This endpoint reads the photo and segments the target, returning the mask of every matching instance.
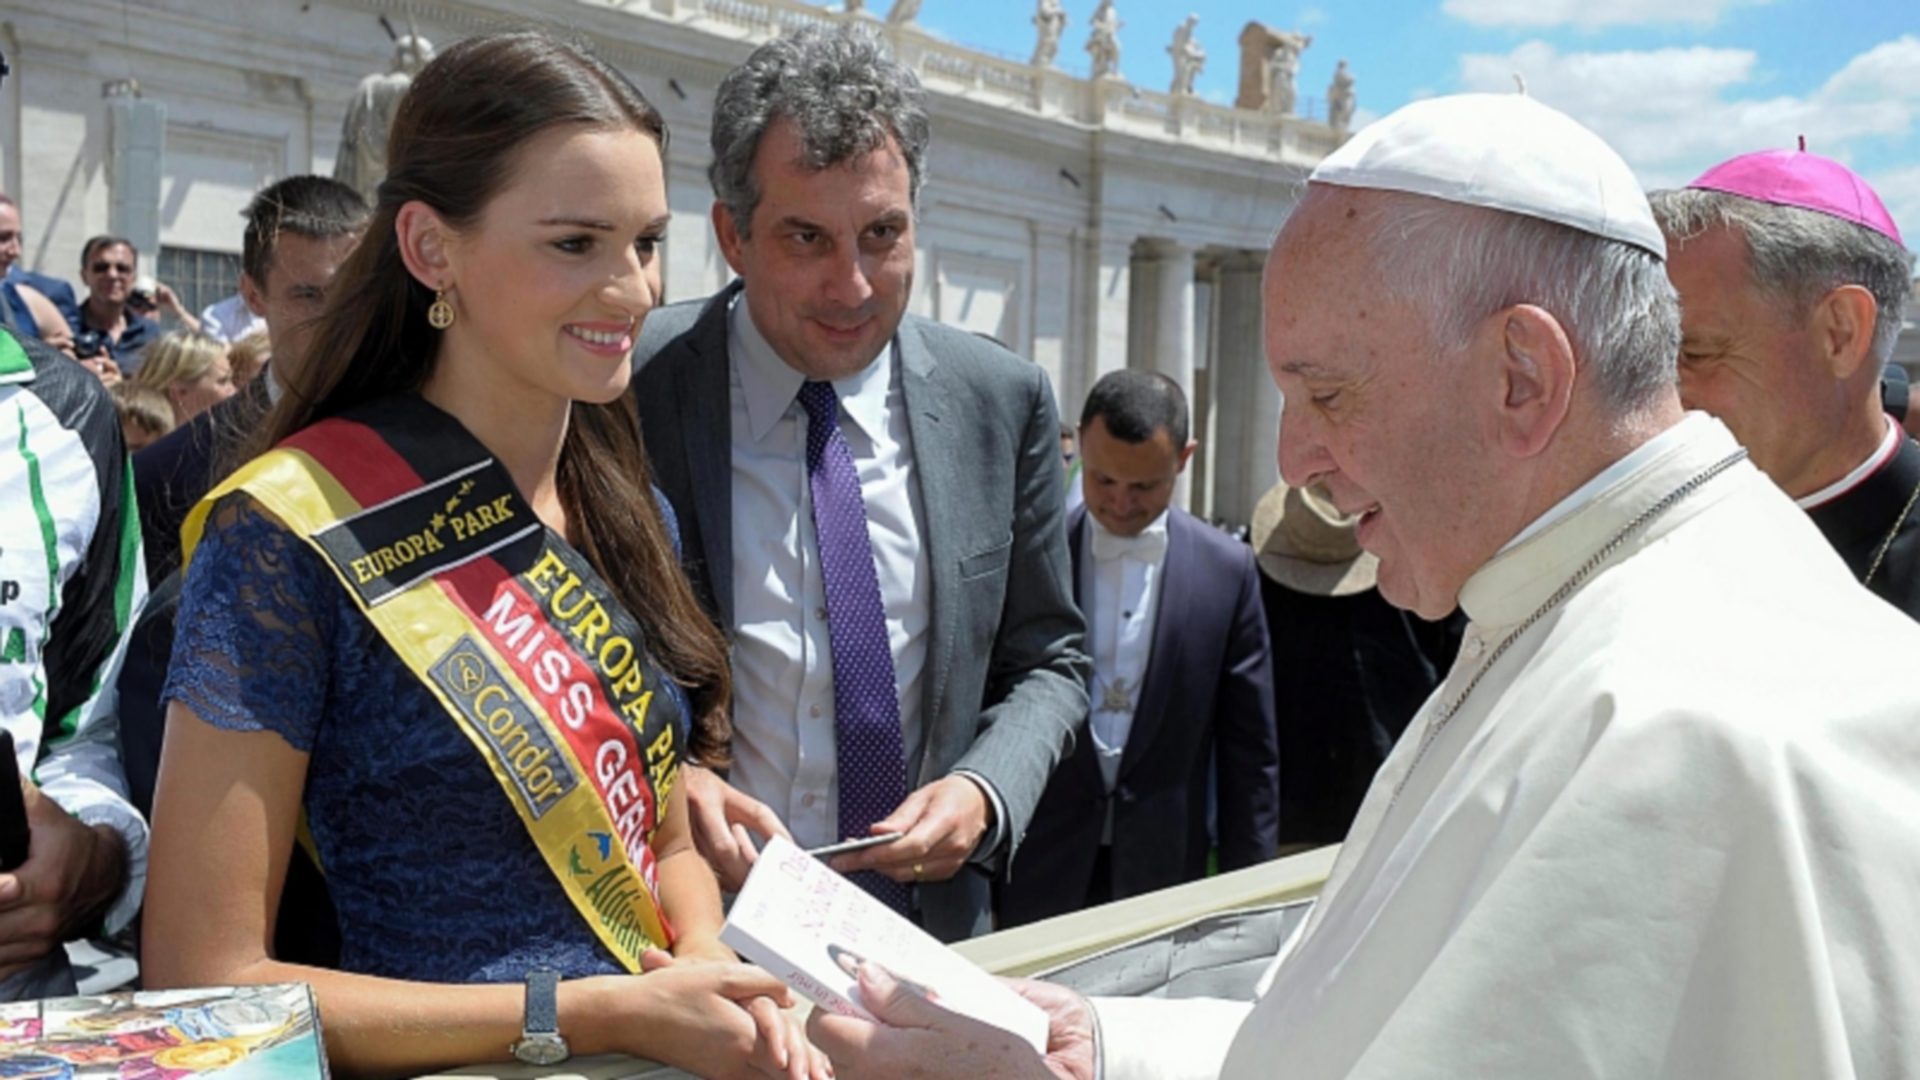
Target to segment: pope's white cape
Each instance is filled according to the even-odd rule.
[[[1920,1076],[1920,627],[1858,586],[1804,514],[1748,463],[1738,464],[1660,517],[1497,662],[1409,776],[1417,746],[1441,703],[1457,696],[1499,642],[1635,516],[1737,448],[1719,422],[1693,414],[1683,437],[1567,515],[1480,569],[1461,594],[1473,625],[1458,663],[1385,764],[1361,810],[1306,934],[1258,1004],[1099,1000],[1107,1079],[1668,1077],[1687,1080]]]

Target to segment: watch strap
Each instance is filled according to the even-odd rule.
[[[528,972],[525,980],[526,990],[523,1035],[558,1034],[557,1011],[557,989],[560,979],[558,971],[551,969],[537,969]]]

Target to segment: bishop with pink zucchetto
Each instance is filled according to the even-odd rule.
[[[1920,620],[1920,444],[1909,438],[1883,396],[1882,377],[1901,329],[1914,264],[1893,219],[1867,181],[1839,162],[1801,149],[1753,152],[1712,167],[1684,189],[1654,193],[1651,203],[1669,244],[1669,273],[1681,296],[1683,317],[1680,388],[1685,404],[1717,415],[1751,451],[1753,461],[1808,513],[1858,582]]]

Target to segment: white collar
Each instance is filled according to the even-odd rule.
[[[1573,505],[1553,508],[1554,519],[1535,534],[1502,550],[1472,574],[1460,591],[1459,603],[1471,620],[1491,627],[1517,624],[1566,582],[1570,575],[1631,521],[1740,447],[1726,427],[1708,414],[1693,412],[1680,423],[1621,460],[1633,467],[1622,476],[1610,468],[1601,474],[1608,482]],[[1625,553],[1630,554],[1714,505],[1725,494],[1752,480],[1769,484],[1748,462],[1740,462],[1720,481],[1687,497],[1638,534]]]
[[[785,362],[759,330],[750,313],[744,290],[736,296],[729,314],[729,338],[738,348],[741,388],[747,410],[750,437],[757,442],[765,437],[793,403],[806,376]],[[894,347],[891,342],[864,369],[831,382],[847,416],[872,439],[886,432],[887,398],[891,389]]]
[[[1842,496],[1883,467],[1895,454],[1899,448],[1901,431],[1891,418],[1882,414],[1886,424],[1886,430],[1878,447],[1863,462],[1837,481],[1795,501],[1802,510],[1812,510]]]
[[[1496,556],[1519,545],[1592,500],[1601,492],[1686,438],[1688,424],[1684,420],[1652,438],[1587,481],[1531,522],[1499,549]]]
[[[1090,512],[1085,516],[1089,527],[1090,550],[1096,561],[1104,561],[1108,558],[1129,555],[1148,563],[1157,563],[1165,555],[1168,539],[1168,523],[1171,510],[1170,506],[1133,537],[1120,536],[1111,532]]]

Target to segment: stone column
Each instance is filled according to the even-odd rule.
[[[1151,265],[1151,295],[1143,299],[1152,306],[1146,309],[1145,363],[1141,365],[1165,375],[1180,385],[1194,408],[1195,282],[1195,248],[1172,240],[1153,240],[1144,245],[1143,260]],[[1186,509],[1191,506],[1191,469],[1177,482],[1174,504]]]
[[[1278,480],[1277,443],[1279,420],[1279,396],[1265,363],[1261,307],[1263,256],[1242,250],[1220,260],[1217,308],[1217,351],[1212,359],[1213,389],[1218,408],[1214,494],[1214,515],[1227,520],[1248,524],[1257,500]]]
[[[1130,347],[1129,321],[1134,295],[1132,275],[1132,236],[1115,235],[1111,229],[1101,228],[1093,232],[1088,243],[1088,272],[1085,283],[1091,294],[1085,309],[1087,324],[1088,359],[1075,401],[1060,404],[1061,411],[1077,417],[1083,395],[1105,373],[1127,367]]]

